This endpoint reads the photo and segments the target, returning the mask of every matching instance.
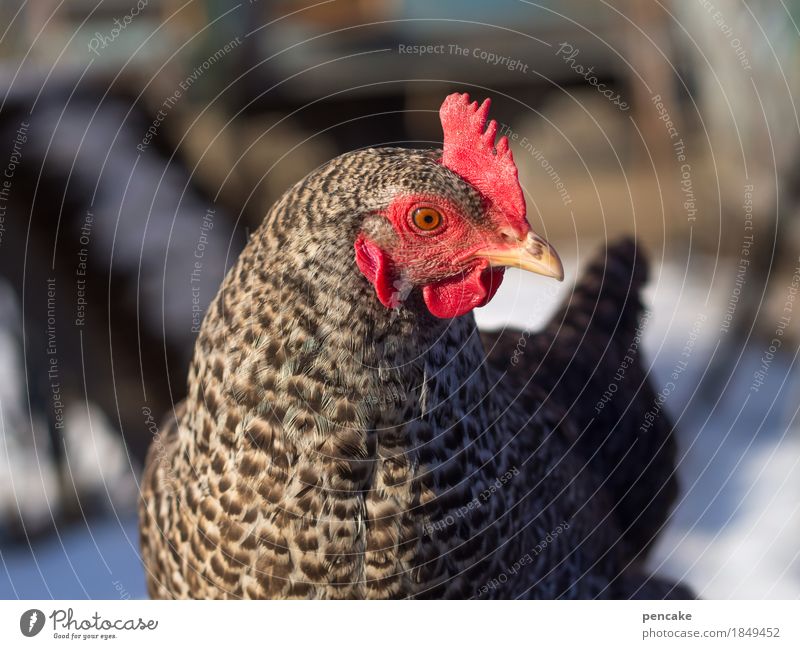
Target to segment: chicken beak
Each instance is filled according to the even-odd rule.
[[[524,240],[510,246],[506,244],[485,248],[475,253],[476,257],[487,259],[492,267],[513,267],[518,268],[562,281],[564,277],[563,265],[555,249],[545,240],[531,231]]]

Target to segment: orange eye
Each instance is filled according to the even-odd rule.
[[[442,221],[442,216],[438,211],[430,207],[419,207],[412,214],[412,219],[416,227],[425,231],[431,231],[439,227]]]

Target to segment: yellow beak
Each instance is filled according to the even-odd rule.
[[[475,256],[487,259],[492,267],[513,267],[518,268],[562,281],[564,277],[563,265],[555,249],[545,240],[532,232],[529,232],[526,238],[517,245],[506,245],[486,248],[476,253]]]

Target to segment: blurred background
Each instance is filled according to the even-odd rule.
[[[445,2],[406,0],[243,1],[197,0],[4,0],[0,5],[0,598],[132,598],[145,596],[134,509],[144,453],[163,416],[181,398],[197,325],[229,266],[275,199],[308,172],[339,153],[372,145],[439,146],[441,135],[437,112],[444,95],[457,90],[493,99],[492,113],[511,140],[534,227],[554,243],[566,263],[567,281],[559,287],[511,272],[495,300],[476,314],[482,326],[539,326],[569,290],[583,263],[606,239],[635,233],[652,261],[645,349],[664,406],[677,423],[682,496],[650,562],[653,570],[688,583],[700,596],[714,598],[800,597],[800,383],[795,367],[799,345],[800,209],[800,3],[796,0],[665,0]]]

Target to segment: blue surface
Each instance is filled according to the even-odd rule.
[[[130,599],[146,597],[144,571],[139,558],[137,524],[135,516],[129,516],[119,522],[115,519],[77,524],[60,532],[60,539],[54,535],[29,547],[18,546],[0,551],[0,599],[39,599],[44,598],[67,599]]]

